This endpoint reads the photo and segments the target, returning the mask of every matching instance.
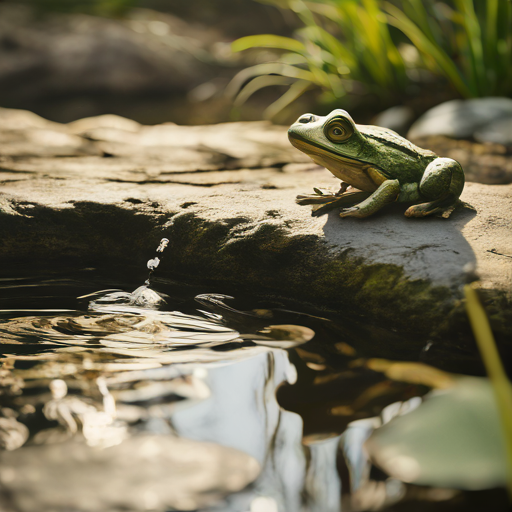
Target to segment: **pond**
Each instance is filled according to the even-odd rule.
[[[494,510],[507,510],[503,491],[465,492],[414,486],[389,477],[371,465],[363,445],[377,425],[416,407],[430,388],[427,384],[395,380],[368,364],[377,357],[427,362],[463,373],[479,372],[477,357],[450,353],[427,339],[422,350],[405,350],[399,335],[346,318],[323,315],[279,301],[242,294],[236,298],[159,278],[152,273],[159,264],[158,256],[148,262],[151,274],[145,284],[119,281],[120,268],[107,273],[91,268],[46,270],[43,275],[24,268],[0,280],[0,338],[1,342],[0,393],[3,397],[0,421],[0,508],[4,511],[133,511],[158,510],[254,512],[373,510],[427,510],[444,506],[443,510],[482,510],[482,504],[496,503]]]

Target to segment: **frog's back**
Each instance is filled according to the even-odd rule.
[[[368,125],[356,125],[359,131],[367,138],[381,143],[410,155],[410,156],[433,157],[437,156],[434,152],[417,146],[405,138],[401,136],[392,130],[378,126]]]

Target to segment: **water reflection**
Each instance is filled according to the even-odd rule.
[[[433,386],[446,386],[446,376],[418,365],[361,357],[370,336],[368,330],[281,308],[257,304],[237,309],[240,301],[221,294],[197,294],[177,300],[178,292],[168,285],[156,291],[149,280],[133,292],[114,289],[91,293],[91,284],[74,281],[26,280],[2,281],[0,288],[14,290],[21,282],[25,288],[13,299],[0,299],[0,397],[0,510],[7,512],[70,510],[82,512],[194,510],[208,512],[341,512],[341,495],[351,495],[343,510],[382,510],[404,496],[403,483],[388,479],[376,480],[362,446],[374,427],[415,403]]]
[[[22,511],[63,509],[82,510],[195,510],[199,508],[237,512],[261,508],[263,497],[280,511],[301,510],[306,476],[312,479],[302,442],[302,420],[298,415],[282,410],[276,400],[276,388],[284,382],[293,383],[297,375],[284,348],[307,343],[315,334],[308,326],[274,323],[271,312],[241,312],[225,304],[226,296],[204,294],[196,298],[201,308],[195,314],[166,310],[165,297],[145,285],[130,293],[114,289],[79,297],[89,305],[87,311],[61,308],[54,310],[1,310],[0,337],[3,348],[1,381],[3,404],[0,433],[5,451],[0,452],[0,473],[5,509]]]

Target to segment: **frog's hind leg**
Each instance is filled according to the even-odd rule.
[[[465,180],[463,170],[459,163],[454,160],[447,158],[438,158],[429,164],[426,169],[419,185],[419,189],[421,196],[430,201],[412,206],[406,210],[405,215],[408,217],[423,217],[435,214],[441,214],[450,210],[455,206],[464,187]]]

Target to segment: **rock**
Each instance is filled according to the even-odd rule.
[[[428,111],[414,123],[408,133],[408,138],[416,138],[434,135],[442,135],[458,139],[471,138],[478,132],[486,131],[487,127],[499,120],[512,118],[512,99],[503,97],[489,97],[464,100],[452,100],[441,104]]]
[[[512,147],[512,114],[506,117],[489,123],[475,132],[474,136],[477,141],[484,143],[494,143]]]
[[[17,113],[16,129],[10,129],[8,122],[0,123],[0,136],[4,141],[0,163],[2,178],[0,201],[0,260],[4,274],[13,275],[12,265],[48,266],[65,264],[110,268],[143,269],[162,237],[170,239],[166,260],[158,269],[158,275],[204,285],[205,291],[235,294],[242,291],[279,297],[350,316],[410,334],[410,343],[423,347],[425,338],[444,333],[443,342],[474,348],[461,299],[461,285],[466,281],[466,267],[476,266],[496,337],[510,343],[512,271],[512,185],[467,184],[461,198],[475,209],[456,210],[450,219],[407,219],[403,214],[405,207],[397,204],[368,219],[340,219],[335,211],[324,217],[312,217],[309,208],[296,205],[295,196],[319,186],[336,188],[338,182],[327,170],[317,167],[287,142],[286,129],[265,122],[183,127],[171,124],[148,127],[113,118],[102,118],[48,128],[30,113]],[[48,140],[55,134],[79,138],[83,145],[71,145],[63,140],[66,156],[62,156],[57,143],[52,146],[27,144],[35,128],[45,131]],[[13,114],[0,111],[5,120]]]
[[[421,147],[428,148],[440,155],[457,160],[463,167],[467,181],[490,184],[503,184],[512,183],[512,161],[510,149],[503,145],[489,142],[483,143],[454,139],[441,135],[434,135],[411,139],[414,143]]]
[[[373,121],[375,125],[390,129],[404,136],[414,119],[414,111],[409,107],[400,105],[389,108],[377,115]]]

